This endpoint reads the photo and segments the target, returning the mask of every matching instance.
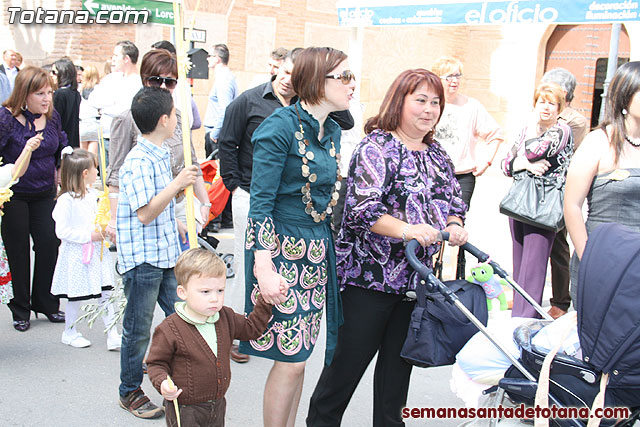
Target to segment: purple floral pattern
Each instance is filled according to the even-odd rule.
[[[415,287],[415,273],[409,266],[404,254],[404,246],[402,240],[379,235],[369,230],[383,214],[387,214],[411,224],[427,223],[438,229],[444,229],[449,215],[464,218],[467,208],[461,197],[461,193],[451,160],[438,142],[432,142],[425,151],[410,151],[390,133],[380,130],[374,130],[362,140],[354,152],[350,164],[346,192],[344,218],[336,243],[337,268],[338,280],[341,287],[348,285],[361,287],[399,295]],[[417,253],[419,260],[431,267],[431,258],[439,248],[439,244],[433,244],[425,250],[421,249]]]

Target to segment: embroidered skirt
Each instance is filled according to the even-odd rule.
[[[245,246],[245,275],[246,279],[245,312],[250,313],[253,309],[259,289],[254,272],[254,249],[259,248],[271,248],[274,269],[283,276],[289,285],[288,300],[274,307],[267,331],[259,339],[240,343],[240,352],[285,362],[297,362],[304,361],[310,356],[319,335],[327,293],[336,289],[335,268],[335,254],[328,224],[308,228],[295,226],[267,218],[264,222],[258,223],[249,218]]]

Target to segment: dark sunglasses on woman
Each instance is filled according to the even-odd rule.
[[[146,79],[150,87],[161,87],[164,82],[165,87],[170,90],[175,88],[178,82],[177,79],[167,77],[151,76]]]
[[[346,85],[350,83],[353,80],[355,80],[355,76],[352,71],[348,70],[344,70],[343,72],[339,74],[335,74],[327,75],[326,78],[334,79],[336,80],[340,79],[342,83]]]

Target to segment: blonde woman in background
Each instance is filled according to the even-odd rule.
[[[497,123],[480,102],[475,99],[459,93],[459,90],[463,75],[463,65],[458,59],[446,56],[438,59],[432,67],[432,71],[439,76],[444,87],[445,99],[445,106],[444,111],[435,130],[435,138],[444,148],[454,164],[455,175],[461,187],[463,200],[469,209],[476,182],[476,177],[480,176],[491,166],[500,144],[504,141],[502,130]],[[465,274],[464,252],[458,257],[457,278],[464,278]],[[476,151],[478,141],[483,141],[487,144],[484,149]],[[455,247],[453,254],[458,251]]]
[[[96,67],[92,66],[87,66],[82,73],[82,83],[78,89],[82,97],[80,107],[80,147],[96,155],[98,151],[98,146],[97,142],[99,137],[98,133],[99,119],[99,114],[98,110],[91,106],[87,101],[91,93],[100,80],[100,76]]]

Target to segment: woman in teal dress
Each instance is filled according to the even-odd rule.
[[[328,115],[331,111],[347,110],[355,88],[355,82],[344,53],[331,48],[307,48],[297,56],[291,81],[299,100],[293,105],[277,110],[258,127],[253,136],[254,150],[250,205],[245,246],[246,312],[252,312],[257,293],[261,293],[266,301],[275,305],[268,329],[260,339],[240,343],[240,352],[275,360],[265,386],[263,414],[265,427],[293,425],[303,385],[305,362],[312,352],[318,336],[325,304],[327,308],[327,341],[325,361],[330,364],[336,342],[338,327],[342,322],[342,310],[337,286],[334,244],[330,227],[333,208],[336,204],[341,181],[339,174],[340,127]]]

